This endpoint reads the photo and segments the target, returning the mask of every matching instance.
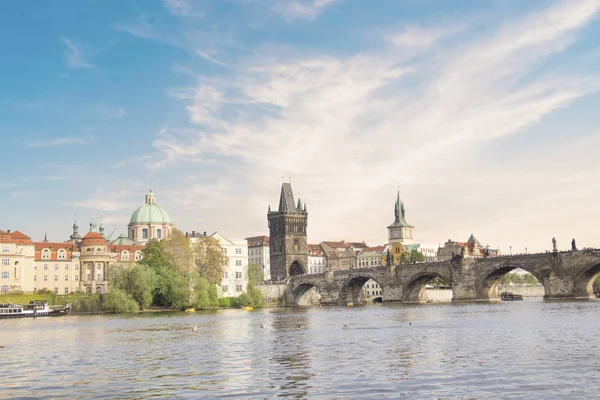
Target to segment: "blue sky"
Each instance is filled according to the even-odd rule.
[[[52,240],[66,240],[75,214],[84,231],[92,215],[103,216],[108,231],[124,232],[130,216],[151,187],[177,227],[185,231],[219,231],[233,239],[268,233],[265,213],[269,204],[276,206],[283,176],[309,205],[309,242],[328,240],[364,240],[373,245],[386,242],[386,226],[393,221],[393,204],[398,186],[417,239],[431,243],[467,239],[472,232],[484,243],[515,251],[549,249],[554,235],[562,248],[575,236],[580,246],[598,246],[599,214],[597,210],[600,136],[600,68],[600,0],[565,1],[435,0],[170,0],[127,1],[2,1],[0,5],[0,121],[4,171],[0,178],[1,229],[18,229],[40,241],[46,231]]]

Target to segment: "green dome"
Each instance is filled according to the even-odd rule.
[[[146,196],[146,202],[132,213],[130,224],[171,224],[170,218],[165,210],[160,205],[156,204],[156,196],[151,190]]]

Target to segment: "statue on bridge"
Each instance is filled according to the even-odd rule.
[[[552,239],[553,248],[553,252],[557,252],[558,251],[557,248],[557,242],[554,236]]]
[[[576,243],[574,238],[573,238],[571,243],[571,247],[572,251],[577,251]]]

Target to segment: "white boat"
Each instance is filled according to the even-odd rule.
[[[0,303],[0,319],[13,318],[39,317],[52,316],[59,316],[68,315],[71,310],[71,305],[69,304],[61,306],[50,307],[45,300],[33,300],[28,304],[23,305],[13,304],[4,304]]]

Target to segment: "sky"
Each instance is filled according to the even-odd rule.
[[[4,168],[0,176],[0,229],[20,230],[36,240],[66,241],[75,218],[84,234],[91,219],[103,220],[107,233],[123,234],[132,212],[141,205],[150,188],[181,231],[218,231],[230,239],[268,234],[267,208],[277,208],[282,181],[289,182],[308,207],[308,242],[331,240],[362,241],[375,245],[387,243],[387,226],[394,221],[394,201],[399,190],[417,241],[441,245],[449,239],[465,242],[472,232],[483,245],[499,246],[505,254],[550,250],[555,236],[560,249],[569,248],[573,237],[579,247],[599,247],[600,149],[600,0],[372,0],[76,0],[27,2],[12,0],[0,2],[0,127]]]

